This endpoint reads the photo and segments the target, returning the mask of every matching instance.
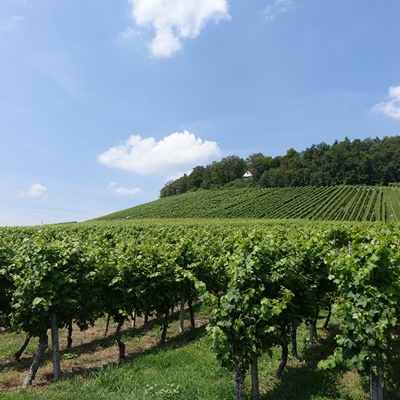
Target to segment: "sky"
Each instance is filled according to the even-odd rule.
[[[245,159],[256,152],[275,157],[292,148],[300,152],[318,143],[399,135],[400,127],[400,1],[396,0],[87,0],[0,0],[0,226],[35,225],[87,220],[158,199],[163,185],[200,165],[206,165],[232,155]]]

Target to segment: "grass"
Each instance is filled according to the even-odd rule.
[[[220,367],[210,349],[211,345],[205,329],[207,316],[200,313],[197,319],[197,329],[191,330],[185,325],[185,333],[180,334],[176,317],[169,328],[167,344],[159,346],[160,331],[154,320],[146,325],[140,323],[138,328],[132,329],[128,322],[124,328],[123,339],[126,346],[127,358],[122,362],[118,362],[118,349],[111,334],[104,338],[105,321],[101,320],[85,333],[75,331],[72,349],[62,348],[62,361],[63,379],[57,383],[52,382],[51,354],[48,350],[32,387],[26,390],[19,389],[30,364],[36,345],[36,340],[30,344],[20,363],[12,362],[12,355],[23,341],[24,336],[4,331],[0,333],[0,400],[46,399],[63,400],[76,398],[80,400],[125,399],[224,400],[233,398],[233,372]],[[259,369],[261,400],[271,399],[294,400],[359,400],[369,398],[364,381],[348,366],[326,371],[317,370],[317,362],[332,352],[334,345],[333,338],[335,331],[333,326],[327,333],[319,329],[320,339],[317,345],[310,346],[307,342],[308,329],[300,329],[298,341],[300,355],[306,361],[298,362],[290,358],[281,380],[276,379],[273,374],[279,364],[280,349],[274,349],[272,357],[265,355],[260,359]],[[246,376],[245,398],[250,399],[250,378]],[[60,335],[60,343],[67,343],[63,330]],[[109,327],[112,334],[115,326]]]

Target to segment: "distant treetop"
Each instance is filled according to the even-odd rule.
[[[400,136],[388,137],[362,140],[358,139],[351,141],[347,138],[340,142],[336,140],[331,146],[324,142],[310,147],[299,153],[291,147],[284,156],[271,157],[258,153],[251,154],[245,160],[237,156],[229,156],[207,166],[196,166],[189,175],[185,174],[181,177],[166,184],[160,191],[160,198],[203,189],[254,187],[326,186],[343,185],[393,185],[400,182]],[[252,175],[250,180],[248,174]]]

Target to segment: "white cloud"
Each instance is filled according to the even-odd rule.
[[[138,135],[133,135],[121,145],[113,147],[98,156],[97,160],[101,163],[109,167],[118,168],[143,175],[156,175],[165,177],[178,176],[191,171],[194,167],[208,162],[212,158],[220,157],[221,152],[216,142],[208,141],[204,141],[188,131],[181,133],[174,133],[157,142],[153,137],[143,138]]]
[[[373,112],[381,113],[391,118],[400,120],[400,86],[394,87],[389,87],[389,96],[390,100],[386,102],[381,102],[375,105],[372,109]]]
[[[111,182],[108,186],[109,189],[119,194],[135,195],[141,193],[142,191],[141,189],[136,187],[130,188],[124,185],[122,186],[118,186],[115,182]]]
[[[271,22],[276,18],[280,16],[280,15],[292,10],[295,8],[295,3],[291,0],[275,0],[264,9],[265,21],[267,22]]]
[[[16,25],[24,20],[24,17],[20,16],[13,16],[10,18],[6,19],[2,21],[0,21],[0,29],[5,30],[12,30]]]
[[[230,19],[228,8],[228,0],[128,0],[131,5],[131,14],[137,26],[142,27],[152,27],[155,31],[155,36],[149,45],[152,54],[157,57],[169,57],[182,49],[182,40],[190,38],[195,38],[209,21],[217,22],[222,19]]]
[[[47,191],[47,187],[44,186],[38,183],[33,183],[27,191],[23,191],[21,192],[21,196],[26,197],[39,197],[43,195]]]

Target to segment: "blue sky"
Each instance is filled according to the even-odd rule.
[[[337,140],[398,135],[400,131],[400,2],[396,0],[121,0],[106,1],[92,0],[0,0],[0,226],[43,224],[67,221],[82,221],[157,199],[163,184],[196,167],[233,154],[243,158],[258,152],[271,156],[283,155],[290,147],[300,152],[313,144]]]

